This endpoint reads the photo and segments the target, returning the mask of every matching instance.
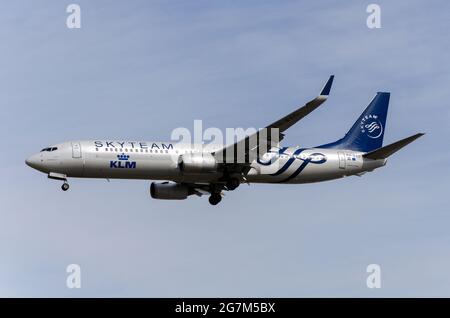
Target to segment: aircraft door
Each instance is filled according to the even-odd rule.
[[[339,168],[341,169],[345,169],[346,167],[346,161],[345,154],[341,152],[338,152],[339,162]]]
[[[72,142],[72,157],[75,158],[81,158],[82,156],[81,150],[81,146],[79,142]]]

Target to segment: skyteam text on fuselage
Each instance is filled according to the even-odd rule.
[[[168,180],[161,182],[151,182],[150,193],[154,199],[185,199],[192,195],[209,195],[209,201],[213,206],[220,202],[224,191],[235,190],[242,183],[284,183],[295,184],[317,182],[341,178],[345,176],[358,175],[384,166],[388,157],[424,134],[419,133],[383,147],[383,143],[390,93],[378,92],[370,103],[343,138],[330,143],[311,148],[291,147],[281,146],[280,142],[284,136],[283,132],[321,105],[329,95],[334,77],[331,76],[317,97],[291,113],[264,128],[272,132],[264,135],[262,130],[231,145],[197,145],[169,142],[110,140],[89,140],[65,142],[48,147],[28,158],[25,162],[31,167],[47,174],[49,178],[63,181],[62,190],[69,190],[68,178],[138,179],[153,180]],[[240,151],[244,160],[235,160]],[[253,144],[248,140],[256,140]]]

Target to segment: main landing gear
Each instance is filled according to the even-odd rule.
[[[209,203],[212,205],[216,205],[221,202],[222,198],[222,190],[232,191],[239,187],[241,181],[239,178],[227,176],[224,183],[214,185],[214,183],[209,190],[211,194],[209,198]]]
[[[240,180],[236,178],[231,178],[227,180],[226,185],[227,189],[231,191],[236,189],[240,184]]]
[[[217,205],[222,199],[222,197],[220,193],[212,193],[210,197],[209,198],[209,203],[212,205]]]

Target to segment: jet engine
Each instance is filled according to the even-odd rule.
[[[150,193],[151,197],[155,199],[178,200],[182,200],[187,198],[191,194],[190,189],[187,185],[169,182],[165,182],[159,183],[152,182],[150,188]]]
[[[215,159],[212,154],[198,153],[188,153],[180,156],[178,162],[178,166],[180,170],[184,173],[198,173],[217,172],[217,163]]]

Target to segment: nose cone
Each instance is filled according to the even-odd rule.
[[[42,163],[40,157],[37,155],[33,155],[31,156],[25,160],[25,163],[29,166],[35,169],[40,170],[42,169]]]

